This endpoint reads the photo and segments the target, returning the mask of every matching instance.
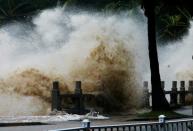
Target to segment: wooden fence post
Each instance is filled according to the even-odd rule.
[[[188,91],[191,92],[192,100],[191,99],[193,105],[193,81],[191,80],[190,79],[189,84]],[[193,115],[193,110],[192,113]]]
[[[164,92],[165,90],[164,91],[165,86],[165,81],[161,81],[161,86],[163,90]]]
[[[189,84],[188,91],[192,91],[193,93],[193,81],[189,81]]]
[[[85,109],[84,108],[84,104],[83,100],[84,98],[83,97],[81,85],[81,81],[76,81],[74,93],[75,97],[75,107],[74,107],[76,112],[79,114],[84,114]]]
[[[74,94],[78,95],[82,95],[81,81],[76,81],[75,83],[75,87]]]
[[[180,95],[180,99],[179,100],[181,105],[185,105],[185,81],[181,81],[180,84],[180,92],[181,90]]]
[[[53,83],[52,94],[51,92],[52,96],[52,111],[55,110],[59,111],[60,109],[61,111],[61,102],[60,97],[59,82],[58,81],[54,81]]]
[[[188,91],[191,92],[192,100],[191,98],[192,104],[192,116],[193,114],[193,81],[191,81],[193,80],[189,81],[189,84]]]
[[[149,92],[148,85],[148,81],[144,81],[144,86],[143,84],[144,87],[143,88],[144,102],[144,107],[149,107],[150,106],[149,97],[150,97]]]
[[[171,106],[176,106],[177,104],[177,95],[178,97],[177,92],[177,81],[173,81],[172,84],[172,91],[170,95],[170,102]]]

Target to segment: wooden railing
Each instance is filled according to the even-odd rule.
[[[75,93],[67,94],[68,93],[61,94],[59,87],[59,83],[60,82],[57,81],[53,82],[52,95],[52,111],[55,110],[60,111],[65,108],[61,103],[65,100],[65,101],[70,99],[72,101],[73,107],[67,111],[69,111],[69,113],[84,114],[90,111],[85,109],[85,101],[92,100],[90,99],[95,99],[100,96],[100,94],[96,95],[97,94],[83,94],[81,86],[81,81],[76,81],[74,92]],[[188,94],[189,95],[193,97],[193,81],[189,81],[189,84],[187,90],[185,88],[185,81],[180,81],[180,85],[181,86],[177,87],[177,81],[173,81],[172,83],[172,87],[170,91],[165,91],[165,82],[163,81],[162,80],[161,84],[165,94],[169,96],[171,106],[184,105],[186,104],[186,99]],[[143,98],[144,102],[144,107],[148,107],[152,104],[150,104],[151,99],[151,93],[149,90],[147,81],[145,81],[144,84],[143,90],[144,96]],[[193,100],[191,100],[192,101],[193,103]]]
[[[87,100],[94,99],[96,96],[93,94],[83,94],[81,86],[81,81],[77,81],[75,82],[75,86],[74,93],[68,94],[67,93],[61,94],[59,87],[59,83],[58,81],[54,81],[53,83],[52,94],[51,92],[52,96],[52,111],[56,110],[59,111],[63,110],[65,107],[62,106],[62,101],[68,100],[72,101],[73,105],[74,106],[67,110],[66,110],[67,112],[75,114],[84,114],[86,113],[90,111],[85,108],[85,101]]]
[[[163,80],[161,83],[162,88],[164,91],[165,95],[169,95],[170,97],[170,103],[172,106],[181,105],[185,105],[186,103],[186,97],[189,93],[192,97],[193,99],[192,93],[193,95],[193,81],[189,81],[189,84],[187,90],[185,88],[185,81],[180,81],[180,85],[181,86],[177,87],[177,81],[173,81],[172,83],[172,87],[170,91],[165,91],[165,83]],[[150,105],[150,101],[151,93],[149,90],[148,86],[148,82],[146,80],[144,83],[143,94],[144,92],[144,100],[145,106],[149,106]],[[193,101],[192,99],[191,101]]]

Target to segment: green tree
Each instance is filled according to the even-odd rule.
[[[187,9],[177,6],[172,7],[168,6],[167,6],[161,5],[163,6],[157,6],[156,11],[156,25],[158,40],[161,41],[162,41],[162,43],[169,41],[178,40],[182,38],[188,31],[188,30],[190,23],[191,15]]]
[[[144,0],[143,2],[143,6],[145,10],[145,15],[147,16],[148,20],[148,37],[149,43],[148,47],[149,51],[150,67],[151,71],[151,76],[152,94],[152,110],[154,111],[165,110],[169,110],[170,108],[169,104],[165,97],[165,95],[162,88],[161,87],[161,82],[159,70],[158,54],[157,51],[156,41],[155,24],[155,10],[154,0]]]
[[[17,0],[19,1],[11,0],[7,0],[5,1],[1,0],[0,3],[0,21],[3,22],[7,22],[13,20],[21,20],[25,19],[29,16],[33,14],[34,10],[33,6],[27,1]]]

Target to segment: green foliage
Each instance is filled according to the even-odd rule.
[[[158,32],[160,41],[161,40],[165,40],[163,41],[172,40],[176,40],[181,39],[182,36],[186,33],[187,33],[187,30],[189,26],[189,21],[188,23],[187,19],[183,18],[182,15],[167,15],[160,18],[161,27],[159,27]]]
[[[129,0],[131,1],[127,2],[123,0],[121,1],[122,0],[118,1],[114,1],[110,3],[109,3],[104,7],[103,11],[108,11],[119,12],[124,10],[128,10],[134,8],[139,5],[140,2],[137,0],[133,1],[135,0]]]
[[[39,10],[47,8],[52,7],[57,5],[57,0],[30,0],[30,2],[35,8],[35,10]]]
[[[17,1],[11,0],[7,0],[6,2],[0,1],[0,20],[3,21],[7,21],[11,20],[24,18],[30,15],[34,10],[33,6],[27,1],[22,1],[22,0],[15,2]]]
[[[130,9],[138,5],[140,0],[60,0],[66,6],[75,6],[79,8],[79,7],[85,9],[95,10],[100,11],[109,11],[107,10],[115,11],[119,11],[127,9]]]
[[[57,2],[54,0],[0,0],[0,24],[10,22],[10,21],[27,20],[29,18],[31,18],[31,16],[40,10],[46,8],[54,6],[56,6]]]
[[[63,5],[66,7],[71,7],[76,5],[77,4],[77,0],[66,0]],[[63,3],[63,2],[62,1],[62,3]]]
[[[190,25],[189,21],[191,18],[191,14],[185,8],[181,8],[177,6],[169,7],[171,6],[164,6],[164,3],[156,8],[156,20],[157,26],[156,24],[158,40],[165,42],[177,40],[181,39],[188,31],[188,29]]]
[[[185,8],[181,8],[177,7],[178,11],[187,19],[191,20],[192,18],[192,16],[190,12]]]

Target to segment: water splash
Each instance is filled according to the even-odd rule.
[[[138,106],[140,102],[140,91],[143,80],[150,80],[148,53],[146,21],[141,13],[141,19],[128,15],[128,13],[122,13],[115,15],[107,15],[100,13],[91,13],[83,12],[79,13],[67,12],[60,8],[57,8],[49,10],[45,10],[33,19],[32,24],[13,23],[0,28],[0,58],[1,62],[0,73],[0,97],[8,99],[0,102],[0,115],[44,115],[49,112],[49,108],[51,84],[53,80],[59,80],[61,84],[61,90],[64,92],[69,92],[73,90],[73,82],[80,79],[83,83],[83,92],[96,92],[100,91],[105,92],[107,100],[111,102],[118,107],[126,109]],[[192,26],[189,35],[184,38],[184,40],[168,45],[159,47],[159,53],[161,74],[163,80],[184,79],[191,79],[193,75],[191,74],[192,65],[191,60],[192,54],[191,50],[192,44]],[[16,108],[18,103],[22,105],[22,110],[19,108],[12,111],[9,110],[9,104]]]
[[[1,97],[9,97],[6,102],[2,101],[1,100],[0,105],[5,107],[0,109],[1,114],[14,115],[20,115],[26,111],[20,110],[15,110],[14,112],[6,113],[4,109],[9,107],[5,105],[5,102],[14,106],[19,102],[23,103],[23,108],[29,111],[27,115],[42,114],[46,114],[49,109],[47,105],[49,105],[50,99],[51,82],[54,80],[60,80],[61,86],[61,90],[64,92],[72,91],[73,89],[72,81],[79,80],[83,81],[83,92],[95,92],[102,91],[106,93],[108,97],[107,98],[117,106],[127,105],[123,107],[131,107],[136,106],[137,100],[135,97],[142,79],[141,75],[141,71],[146,71],[140,65],[142,64],[141,59],[147,56],[146,37],[144,37],[145,28],[142,23],[124,13],[117,15],[107,15],[100,13],[87,13],[83,12],[78,14],[71,12],[65,12],[61,7],[49,10],[45,10],[35,17],[30,25],[26,24],[16,23],[10,24],[5,26],[0,29],[0,48],[1,72],[0,76],[1,80],[0,85]],[[34,110],[30,110],[31,105],[37,105],[33,102],[42,103],[42,106],[34,106]],[[26,103],[19,99],[27,99],[28,97],[32,98]],[[41,112],[44,108],[45,112]]]
[[[184,37],[181,41],[177,41],[173,43],[169,43],[165,46],[160,46],[159,49],[160,68],[161,75],[163,80],[166,81],[166,88],[167,90],[171,90],[171,81],[175,80],[179,81],[184,80],[188,82],[188,81],[193,79],[193,71],[192,73],[193,65],[193,61],[192,57],[193,55],[192,51],[193,47],[193,38],[192,40],[193,32],[193,26],[192,28],[193,22],[191,22],[191,27],[190,27],[188,35]]]

